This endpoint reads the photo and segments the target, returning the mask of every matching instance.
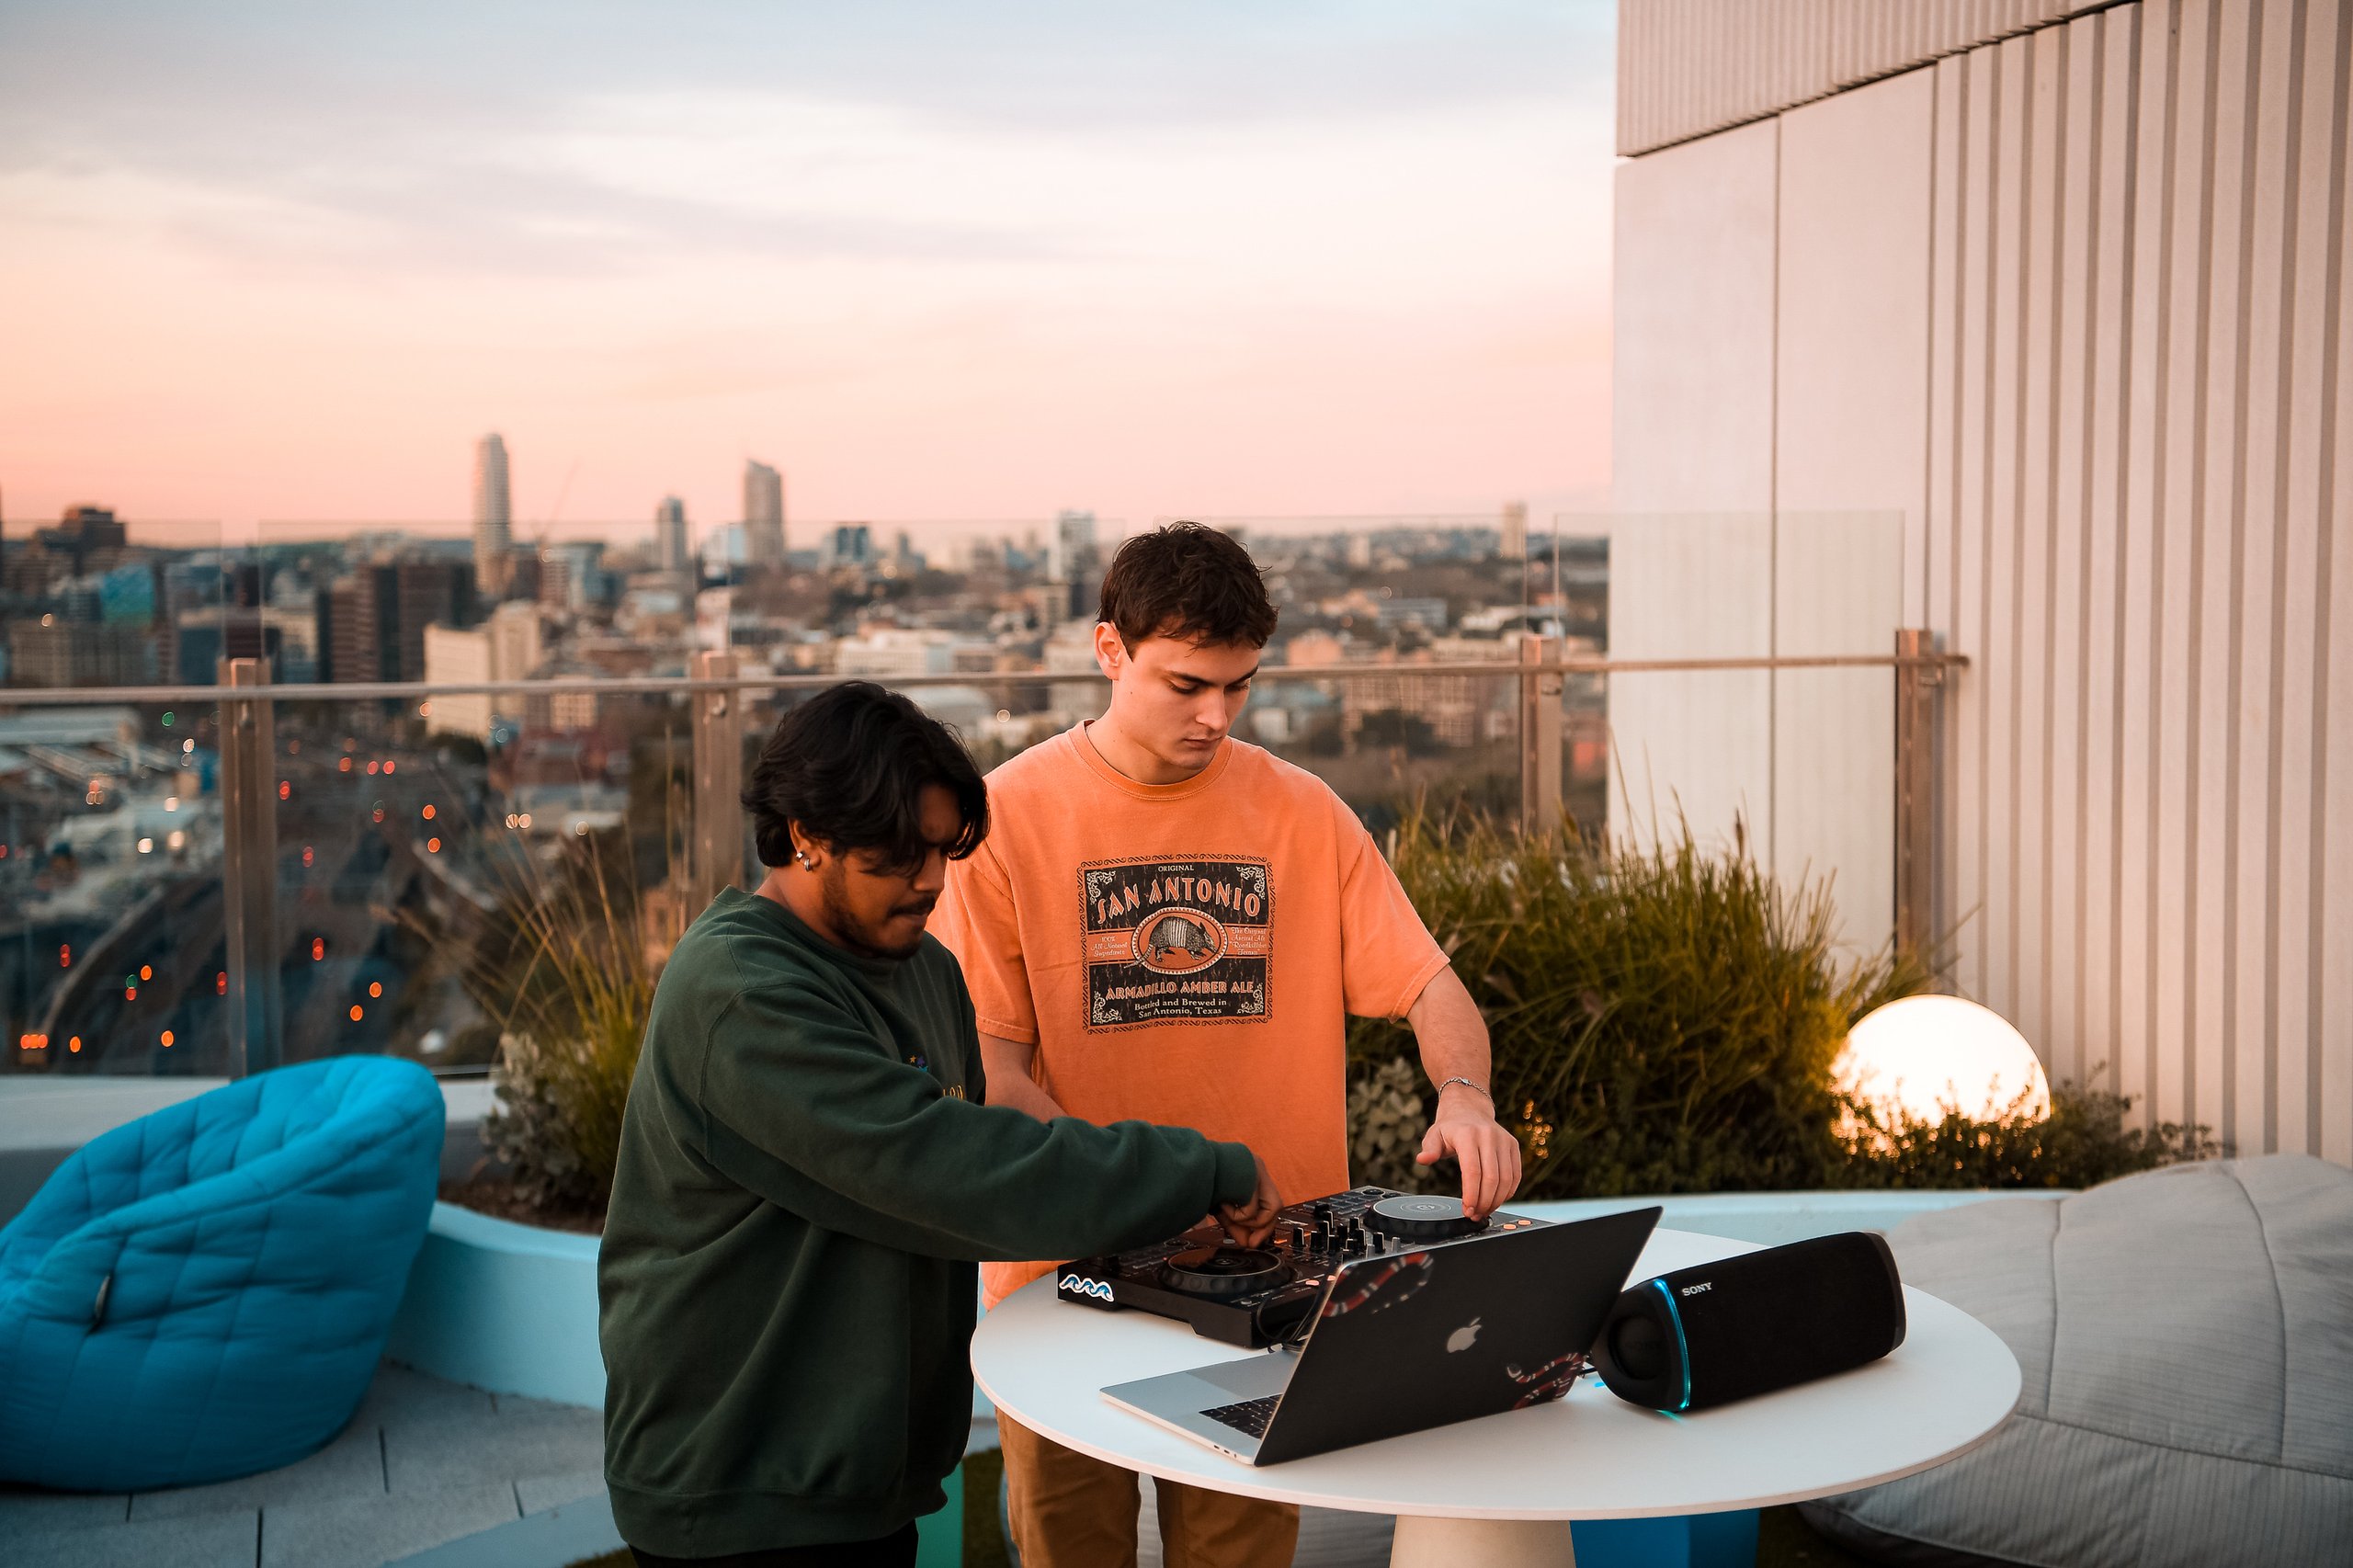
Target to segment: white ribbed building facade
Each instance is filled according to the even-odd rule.
[[[2152,0],[2122,5],[1859,0],[1620,0],[1612,653],[1887,653],[1896,626],[1922,627],[1972,664],[1949,687],[1938,767],[1938,913],[1959,954],[1953,985],[2015,1020],[2059,1078],[2105,1074],[2156,1119],[2205,1122],[2239,1151],[2301,1150],[2353,1162],[2353,310],[2347,176],[2353,8],[2338,0]],[[1849,937],[1883,940],[1893,899],[1890,677],[1788,672],[1614,681],[1613,721],[1639,814],[1677,800],[1703,833],[1724,833],[1737,812],[1771,866],[1834,874]]]

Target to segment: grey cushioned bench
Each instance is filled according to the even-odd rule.
[[[1955,1462],[1904,1481],[1804,1506],[1813,1525],[1880,1562],[1952,1568],[1990,1562],[2089,1568],[2211,1568],[2211,1564],[2353,1562],[2353,1172],[2301,1154],[2166,1167],[2052,1202],[1992,1201],[1910,1219],[1889,1234],[1906,1282],[1954,1303],[1996,1330],[2018,1358],[2025,1384],[2018,1411],[1984,1446]]]

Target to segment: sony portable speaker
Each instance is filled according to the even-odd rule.
[[[1889,1354],[1905,1336],[1905,1315],[1897,1267],[1884,1238],[1873,1232],[1847,1232],[1731,1257],[1649,1279],[1622,1293],[1604,1322],[1594,1354],[1602,1381],[1620,1398],[1648,1407],[1677,1413],[1718,1405],[1844,1371]]]

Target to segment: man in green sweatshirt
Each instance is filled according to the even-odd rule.
[[[750,1565],[913,1564],[915,1517],[938,1508],[967,1437],[978,1259],[1100,1255],[1173,1234],[1212,1212],[1238,1241],[1263,1241],[1279,1200],[1250,1149],[1148,1123],[1093,1124],[987,1107],[972,1007],[956,961],[924,928],[951,858],[970,854],[987,832],[984,785],[952,734],[898,694],[857,683],[835,687],[786,715],[744,791],[766,878],[756,892],[723,892],[682,938],[660,979],[630,1096],[599,1264],[602,1346],[608,1375],[606,1470],[615,1522],[642,1564],[693,1561]]]

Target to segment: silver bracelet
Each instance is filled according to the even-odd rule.
[[[1492,1094],[1487,1088],[1467,1078],[1459,1076],[1451,1076],[1436,1085],[1436,1095],[1441,1096],[1446,1088],[1457,1083],[1472,1088],[1492,1101]]]

